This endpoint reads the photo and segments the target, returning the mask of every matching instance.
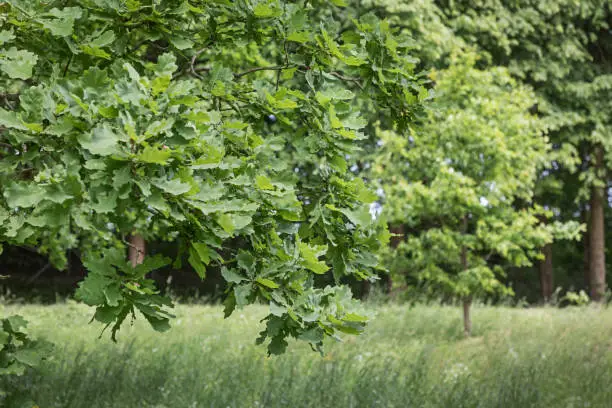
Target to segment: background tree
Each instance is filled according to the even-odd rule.
[[[462,300],[464,309],[464,330],[468,336],[471,331],[470,307],[473,297],[488,294],[507,294],[512,292],[498,280],[504,273],[504,264],[524,266],[529,265],[541,246],[552,240],[552,231],[540,224],[538,218],[542,208],[530,205],[538,170],[545,159],[548,148],[544,138],[539,136],[540,124],[528,111],[535,97],[528,89],[517,84],[503,68],[478,69],[474,67],[477,57],[472,53],[464,53],[463,57],[453,57],[449,69],[432,72],[438,96],[437,102],[423,126],[415,127],[409,139],[390,132],[382,132],[383,147],[374,173],[385,190],[384,212],[391,223],[406,224],[406,239],[398,247],[391,267],[396,273],[407,274],[409,278],[436,294],[443,293]]]
[[[609,0],[563,1],[552,0],[548,1],[525,0],[517,1],[483,1],[476,5],[470,1],[436,1],[446,16],[447,24],[452,27],[455,34],[471,44],[477,45],[485,57],[480,65],[505,65],[515,78],[534,87],[539,98],[534,110],[545,119],[553,149],[537,186],[537,203],[553,210],[555,220],[564,221],[571,220],[584,222],[589,226],[584,238],[585,261],[591,295],[594,300],[601,300],[606,289],[605,276],[606,265],[605,256],[605,214],[609,206],[606,199],[606,187],[609,183],[611,138],[610,105],[612,35],[610,31],[612,4]],[[558,243],[549,254],[557,253],[556,248],[563,261],[567,261],[567,243]],[[565,275],[582,270],[569,263]],[[581,258],[581,249],[573,247],[573,258]],[[583,282],[581,274],[569,282]]]

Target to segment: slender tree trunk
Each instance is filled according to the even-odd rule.
[[[463,299],[463,313],[464,333],[465,337],[470,337],[472,331],[471,308],[472,301],[471,297],[467,297]]]
[[[390,273],[388,273],[384,275],[386,277],[384,277],[386,285],[385,284],[386,294],[390,295],[392,293],[393,289],[393,281],[392,277]]]
[[[463,298],[463,312],[464,334],[466,337],[470,337],[472,332],[471,309],[472,299],[471,295]],[[464,271],[469,268],[468,259],[468,253],[467,249],[464,244],[461,250],[461,264]],[[465,234],[467,233],[468,225],[468,218],[466,214],[463,219],[462,233]]]
[[[367,280],[363,280],[362,283],[362,289],[361,298],[362,300],[366,300],[369,296],[371,291],[371,282]]]
[[[589,213],[586,205],[582,212],[582,219],[583,223],[587,226],[587,231],[583,235],[583,266],[584,284],[587,292],[591,291],[590,290],[591,279],[590,278],[590,261],[589,263],[590,253],[589,242],[590,220]]]
[[[598,302],[602,302],[606,289],[606,285],[605,248],[605,226],[604,213],[605,187],[593,186],[591,191],[590,206],[591,213],[589,229],[589,248],[590,254],[589,258],[590,270],[590,287],[592,300]],[[595,166],[598,171],[603,168],[603,151],[601,147],[596,147],[594,152],[595,158]]]
[[[548,243],[542,248],[542,252],[544,256],[544,260],[540,261],[539,267],[541,290],[541,292],[544,302],[547,303],[550,301],[554,290],[553,271],[553,261],[552,244]]]
[[[399,224],[401,225],[393,226],[389,226],[389,230],[392,235],[390,239],[390,245],[392,248],[396,248],[405,238],[405,228],[404,224]]]
[[[144,238],[140,235],[136,234],[130,236],[129,241],[130,245],[128,251],[128,257],[130,262],[133,267],[135,267],[143,262],[145,256],[146,246]]]

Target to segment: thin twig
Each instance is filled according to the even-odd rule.
[[[249,74],[261,71],[279,71],[280,76],[280,71],[296,67],[308,70],[311,68],[304,65],[298,65],[284,64],[286,65],[281,65],[258,67],[254,67],[238,73],[233,74],[235,79],[239,79]],[[206,49],[203,49],[196,52],[191,61],[190,68],[190,72],[199,79],[204,79],[198,72],[208,72],[212,69],[208,67],[202,67],[196,68],[195,66],[197,57]],[[350,77],[345,76],[338,72],[334,71],[329,73],[331,75],[343,81],[352,82],[362,90],[364,89],[358,78]],[[277,84],[278,82],[278,76],[277,78]]]
[[[146,44],[149,40],[150,39],[146,39],[140,41],[133,46],[128,53],[129,54],[131,54],[138,50],[142,45]]]
[[[51,267],[51,263],[49,262],[27,281],[27,283],[28,285],[32,283],[43,273],[49,268]]]
[[[129,246],[130,247],[136,250],[139,255],[141,254],[145,254],[145,253],[142,249],[123,239],[122,238],[122,242]]]
[[[237,79],[249,74],[260,71],[270,70],[271,71],[281,71],[284,69],[292,68],[288,65],[283,65],[281,66],[277,65],[277,66],[255,67],[247,70],[240,73],[235,73],[234,76]]]
[[[63,75],[61,76],[65,77],[67,73],[72,60],[72,53],[69,57],[67,62],[65,66],[63,71]]]
[[[8,98],[6,94],[3,97],[5,103],[9,108],[9,109],[13,110],[15,109],[13,105]]]
[[[287,65],[289,65],[289,54],[287,48],[287,41],[284,41],[283,48],[284,49],[285,63]]]
[[[344,81],[353,82],[362,90],[363,90],[363,87],[359,81],[359,79],[357,78],[347,77],[339,73],[334,71],[335,72],[330,72],[330,75],[334,76]]]
[[[207,47],[206,47],[196,51],[191,60],[190,66],[190,70],[193,75],[200,79],[203,79],[203,77],[197,73],[199,72],[195,70],[195,66],[197,58],[205,51],[206,51]]]
[[[211,71],[211,68],[209,67],[199,67],[194,69],[196,70],[194,71],[199,72],[207,72]]]
[[[15,109],[12,103],[11,104],[11,100],[16,101],[20,100],[19,99],[19,94],[17,93],[8,93],[0,92],[0,95],[8,107],[12,109]]]
[[[19,93],[0,93],[0,95],[4,97],[17,98],[19,97]]]
[[[250,105],[246,104],[241,106],[228,103],[230,102],[226,102],[229,106],[230,107],[218,109],[221,111],[228,111],[232,110],[237,112],[241,114],[242,115],[240,111],[240,108],[244,108]]]

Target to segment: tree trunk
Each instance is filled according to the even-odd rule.
[[[401,225],[393,226],[389,225],[389,230],[392,235],[390,239],[390,245],[392,248],[396,248],[405,238],[405,228],[404,224],[399,224]]]
[[[385,282],[385,284],[386,294],[390,295],[392,293],[393,289],[393,281],[392,277],[390,273],[386,273],[383,278]]]
[[[472,300],[471,296],[463,297],[463,312],[464,334],[467,338],[471,336],[472,328],[472,324],[470,311]],[[464,271],[469,269],[467,248],[463,245],[461,251],[461,264]],[[468,227],[468,218],[466,214],[463,219],[462,234],[466,234]]]
[[[471,305],[472,301],[471,297],[467,297],[463,299],[463,313],[464,333],[465,337],[470,337],[471,335],[472,330],[471,311]]]
[[[589,258],[590,270],[590,283],[591,297],[593,301],[599,302],[603,301],[606,288],[605,248],[605,226],[604,213],[605,187],[593,186],[591,191],[590,206],[591,214],[589,227],[589,248],[590,254]],[[596,147],[594,152],[595,158],[595,167],[598,172],[603,168],[603,151],[601,147]]]
[[[128,257],[130,262],[133,267],[143,263],[145,255],[146,247],[144,238],[140,235],[136,234],[130,236],[129,241]]]
[[[553,273],[552,244],[548,243],[542,248],[542,252],[544,256],[544,260],[540,261],[539,268],[541,289],[541,293],[544,301],[546,303],[550,302],[554,290]]]
[[[367,279],[362,281],[362,289],[361,298],[362,300],[366,300],[369,296],[371,291],[371,282]]]
[[[583,235],[583,266],[584,284],[587,292],[591,291],[590,290],[590,285],[591,281],[590,276],[590,264],[589,260],[590,254],[589,244],[589,240],[590,222],[589,214],[586,204],[582,214],[582,221],[587,227],[587,231]]]

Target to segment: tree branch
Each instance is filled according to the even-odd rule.
[[[62,77],[66,77],[68,70],[72,61],[72,54],[71,54],[68,59],[64,68],[63,72]]]
[[[197,73],[199,72],[195,67],[196,61],[199,56],[208,48],[206,47],[196,51],[191,60],[190,67],[190,69],[191,73],[196,77],[200,79],[203,79],[203,77]],[[206,69],[207,72],[210,69]]]
[[[249,74],[260,71],[280,71],[293,67],[290,65],[277,65],[277,66],[255,67],[247,70],[240,73],[234,73],[234,77],[237,79]]]
[[[351,82],[355,83],[362,91],[364,89],[358,78],[348,77],[347,77],[343,75],[338,72],[334,71],[329,74],[340,79],[344,81]]]
[[[50,262],[49,262],[27,281],[27,283],[28,285],[33,283],[39,276],[52,266]]]
[[[234,73],[233,75],[235,79],[239,79],[245,76],[256,72],[265,71],[280,71],[296,67],[305,70],[310,70],[311,68],[305,65],[286,64],[284,65],[279,65],[258,67],[254,67],[238,73]],[[209,67],[202,67],[196,68],[195,66],[197,57],[206,49],[203,49],[196,52],[191,61],[189,73],[200,79],[204,79],[198,72],[208,72],[212,69]],[[348,82],[353,82],[358,88],[362,90],[364,89],[358,78],[348,77],[336,71],[329,72],[329,74],[341,80]]]

